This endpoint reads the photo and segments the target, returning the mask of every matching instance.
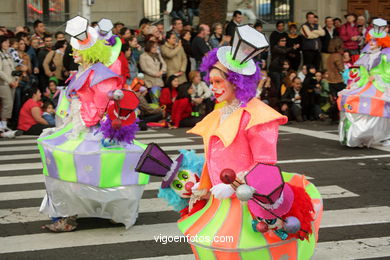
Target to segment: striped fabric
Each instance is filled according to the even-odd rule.
[[[351,89],[345,90],[339,93],[338,104],[340,111],[350,113],[363,114],[372,116],[390,118],[390,96],[386,96],[386,93],[379,90],[371,83],[373,82],[368,82],[365,86],[355,89]]]
[[[135,167],[146,146],[140,142],[134,141],[134,144],[129,144],[114,148],[107,148],[102,146],[100,140],[86,139],[86,133],[82,133],[79,138],[75,140],[69,140],[66,135],[72,131],[72,124],[70,124],[60,130],[48,136],[38,139],[38,146],[42,158],[44,175],[59,179],[64,181],[73,182],[90,185],[102,188],[106,188],[137,184],[144,185],[149,182],[149,175],[135,172]],[[89,136],[94,130],[90,130]]]
[[[197,260],[202,259],[212,260],[217,259],[242,260],[247,259],[260,259],[264,260],[279,259],[310,259],[314,252],[315,245],[318,238],[318,231],[321,220],[323,208],[321,196],[315,186],[309,182],[305,180],[305,188],[312,200],[315,211],[315,216],[313,224],[313,233],[309,236],[309,240],[300,241],[302,240],[291,239],[283,241],[273,232],[261,233],[252,231],[252,217],[246,204],[240,202],[237,198],[220,200],[211,197],[206,206],[201,210],[190,216],[184,217],[178,221],[178,226],[184,235],[191,237],[197,236],[198,240],[190,243],[195,256]],[[284,181],[292,185],[298,185],[302,180],[301,175],[283,172]],[[232,236],[232,241],[202,241],[204,237],[212,238],[217,236],[220,238],[223,236]]]

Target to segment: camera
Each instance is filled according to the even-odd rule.
[[[12,71],[11,75],[14,77],[20,77],[22,74],[22,72],[20,71]]]

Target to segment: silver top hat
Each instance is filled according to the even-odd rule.
[[[248,25],[244,25],[240,26],[237,26],[234,37],[232,46],[218,48],[217,56],[220,62],[227,68],[232,71],[245,75],[253,75],[256,71],[256,66],[252,58],[259,54],[267,48],[268,48],[269,44],[265,36],[264,35]]]
[[[99,39],[104,40],[108,39],[112,37],[112,31],[113,27],[114,27],[112,22],[110,19],[102,18],[98,23],[97,27],[96,28],[99,34]]]
[[[89,22],[86,18],[79,16],[77,16],[67,21],[66,26],[65,32],[71,36],[71,42],[72,47],[76,49],[81,50],[87,49],[91,47],[95,44],[98,37],[96,30],[89,26]]]
[[[384,38],[386,35],[385,29],[387,25],[387,21],[381,18],[378,18],[373,20],[373,30],[372,28],[369,32],[372,37],[377,38]]]

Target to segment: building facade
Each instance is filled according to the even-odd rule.
[[[132,28],[136,28],[141,18],[145,16],[155,19],[159,17],[161,12],[165,5],[165,0],[0,0],[0,25],[12,28],[19,25],[31,24],[36,19],[43,20],[49,27],[52,30],[62,29],[66,20],[76,15],[81,14],[82,4],[83,1],[93,3],[90,8],[91,14],[91,21],[98,20],[103,17],[111,19],[115,22],[120,21]],[[386,19],[390,19],[390,0],[253,0],[249,1],[253,12],[267,24],[274,24],[276,20],[294,21],[300,23],[305,22],[305,13],[311,11],[318,14],[321,23],[326,16],[338,17],[342,18],[349,11],[368,16],[380,16]],[[228,18],[237,7],[237,3],[242,2],[242,0],[228,0]],[[168,8],[172,5],[168,2]]]

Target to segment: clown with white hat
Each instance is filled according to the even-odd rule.
[[[123,89],[122,78],[109,68],[114,48],[108,44],[106,37],[110,37],[110,26],[106,19],[102,19],[98,25],[100,29],[106,31],[104,35],[88,25],[89,21],[81,16],[77,16],[67,22],[65,32],[71,36],[71,45],[73,49],[73,59],[80,65],[78,72],[72,75],[67,81],[66,95],[70,101],[70,112],[62,125],[44,132],[38,140],[44,167],[46,194],[40,210],[42,212],[56,218],[55,222],[44,227],[55,232],[73,231],[77,226],[76,217],[98,217],[110,219],[118,223],[122,223],[128,228],[134,224],[138,215],[139,201],[143,193],[144,185],[148,183],[149,176],[135,171],[135,166],[146,146],[134,140],[135,134],[138,130],[134,111],[137,107],[139,102],[134,92]]]

